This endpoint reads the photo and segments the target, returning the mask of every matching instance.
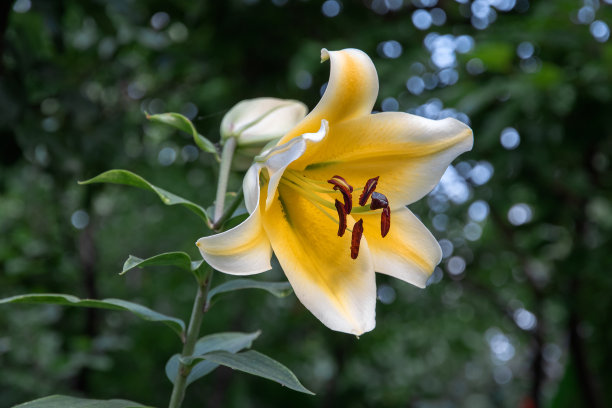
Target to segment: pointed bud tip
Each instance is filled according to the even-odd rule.
[[[325,62],[326,61],[330,58],[329,52],[326,48],[322,48],[321,51],[321,63]]]

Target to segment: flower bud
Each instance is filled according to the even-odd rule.
[[[224,117],[221,124],[221,136],[222,142],[229,138],[236,137],[238,148],[261,148],[272,140],[280,138],[289,131],[307,115],[307,107],[300,101],[263,97],[242,101],[234,106]]]

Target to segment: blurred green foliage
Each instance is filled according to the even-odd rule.
[[[189,387],[185,407],[335,407],[400,406],[423,407],[603,407],[612,405],[612,359],[609,314],[612,309],[612,258],[610,254],[612,219],[612,125],[612,42],[608,39],[612,8],[607,0],[512,1],[513,11],[500,10],[505,1],[345,1],[335,16],[329,2],[265,0],[209,2],[20,0],[2,4],[0,80],[0,298],[30,292],[60,292],[82,297],[127,299],[186,320],[195,291],[190,275],[169,267],[118,275],[128,254],[146,258],[162,252],[185,251],[198,260],[193,242],[207,232],[206,225],[183,208],[163,206],[151,193],[126,187],[76,184],[111,168],[125,168],[206,208],[212,202],[217,168],[213,155],[195,152],[191,136],[147,121],[143,113],[180,112],[193,119],[200,133],[216,141],[222,114],[240,100],[261,95],[298,99],[313,107],[327,78],[328,66],[319,64],[319,49],[361,48],[373,58],[380,76],[379,110],[406,110],[431,117],[456,116],[470,122],[475,134],[475,150],[461,157],[435,192],[411,207],[443,242],[445,258],[425,291],[379,275],[378,328],[359,339],[327,330],[291,296],[280,300],[259,291],[240,292],[205,317],[203,333],[262,330],[256,347],[291,368],[316,397],[302,395],[260,379],[221,368]],[[164,407],[172,387],[164,375],[165,361],[181,347],[174,334],[120,312],[11,304],[0,312],[0,407],[56,393],[104,399],[123,398]],[[444,10],[444,22],[419,30],[416,9]],[[283,273],[277,268],[265,277],[280,280]],[[229,183],[235,190],[240,184],[239,173]],[[490,9],[479,19],[481,2]]]

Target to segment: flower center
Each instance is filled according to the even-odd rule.
[[[337,236],[342,237],[347,229],[352,233],[350,250],[352,259],[357,259],[359,252],[360,243],[363,233],[363,219],[359,219],[352,228],[348,228],[347,221],[347,216],[351,214],[368,213],[381,209],[381,236],[385,237],[388,233],[390,228],[390,207],[386,196],[375,191],[379,180],[378,176],[368,180],[362,190],[358,200],[359,207],[353,207],[353,196],[354,188],[341,176],[335,175],[325,182],[309,179],[300,172],[292,170],[285,170],[281,179],[280,183],[289,187],[310,201],[313,205],[334,222],[338,224]],[[336,210],[338,217],[337,220],[331,215],[329,210]],[[342,198],[341,202],[338,198]]]

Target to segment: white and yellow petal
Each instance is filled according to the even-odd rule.
[[[349,119],[370,114],[378,95],[378,79],[376,70],[370,58],[362,51],[355,49],[346,49],[339,51],[330,51],[323,49],[321,53],[322,62],[329,59],[331,64],[329,82],[322,98],[315,108],[293,129],[281,139],[280,144],[285,143],[293,138],[305,133],[314,132],[318,129],[321,120],[325,119],[331,124],[339,123]]]
[[[225,273],[237,275],[247,275],[259,273],[271,269],[270,261],[272,254],[270,242],[263,228],[261,212],[259,208],[259,176],[260,168],[255,165],[250,168],[243,182],[243,188],[245,195],[245,202],[250,215],[244,222],[230,230],[214,235],[201,238],[196,243],[204,260],[215,269]]]
[[[471,149],[473,144],[472,130],[463,123],[454,119],[432,120],[405,113],[394,112],[368,115],[337,124],[331,124],[328,135],[322,143],[312,146],[307,153],[311,160],[307,163],[295,161],[291,168],[301,163],[306,176],[323,181],[335,174],[339,174],[356,187],[362,187],[369,178],[380,176],[377,191],[386,195],[392,208],[399,208],[418,200],[433,189],[450,163],[460,154]]]
[[[300,301],[323,323],[332,330],[358,335],[373,329],[375,325],[376,290],[374,269],[367,243],[362,239],[359,255],[354,261],[350,256],[350,232],[342,237],[337,237],[337,226],[328,216],[336,216],[331,213],[325,214],[311,202],[295,192],[282,182],[278,188],[278,195],[264,215],[263,224],[281,266]]]
[[[364,233],[373,259],[375,271],[389,275],[412,284],[423,289],[429,277],[432,273],[436,265],[440,262],[442,254],[439,244],[430,232],[414,214],[408,208],[402,208],[391,212],[391,225],[388,235],[381,237],[380,228],[380,216],[379,212],[364,214],[363,219]]]
[[[265,208],[268,209],[272,200],[275,196],[279,182],[284,172],[291,163],[300,158],[306,151],[310,144],[322,141],[326,136],[329,130],[328,122],[325,120],[321,120],[320,127],[318,131],[314,133],[307,133],[294,138],[288,142],[262,153],[262,155],[255,160],[263,167],[267,170],[269,179],[266,204]]]

